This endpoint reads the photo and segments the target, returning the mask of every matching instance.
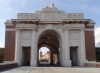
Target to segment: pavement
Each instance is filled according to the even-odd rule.
[[[94,68],[80,67],[82,68],[78,67],[72,67],[74,68],[68,67],[20,67],[16,68],[4,71],[0,72],[1,73],[100,73],[100,68]]]

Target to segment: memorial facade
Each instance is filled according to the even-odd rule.
[[[39,54],[39,49],[42,47],[47,47],[50,49],[51,59],[51,65],[53,62],[53,54],[55,54],[57,59],[57,65],[60,66],[68,67],[69,66],[84,66],[84,63],[92,61],[95,61],[95,52],[94,27],[94,21],[90,19],[85,19],[83,13],[67,13],[63,11],[58,10],[53,4],[52,6],[43,8],[41,11],[37,11],[34,13],[18,13],[17,15],[17,19],[15,19],[7,20],[5,23],[6,28],[5,33],[5,49],[4,58],[5,62],[14,61],[12,62],[17,62],[19,66],[28,65],[32,66],[34,67],[39,66],[38,59]]]

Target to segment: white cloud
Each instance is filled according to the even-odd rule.
[[[0,7],[0,11],[1,9],[0,15],[1,17],[0,18],[5,18],[3,17],[8,16],[13,13],[13,10],[11,6],[10,5],[11,1],[7,0],[0,0],[0,4],[1,2]]]
[[[44,55],[46,53],[48,53],[46,52],[50,50],[46,47],[41,47],[39,51],[40,53],[40,50],[43,54]]]
[[[5,24],[4,26],[5,19],[0,19],[0,47],[4,47],[4,46],[5,36],[4,38],[5,34]]]
[[[100,45],[100,27],[97,27],[95,30],[95,46],[99,47]]]
[[[18,0],[20,1],[16,0],[12,0],[10,3],[10,7],[11,6],[17,7],[15,6],[20,7],[24,7],[26,5],[27,1],[28,0]]]
[[[21,0],[22,2],[21,3],[21,7],[24,7],[27,2],[25,1],[27,0]]]
[[[28,0],[0,0],[0,4],[1,2],[0,6],[0,10],[2,10],[0,13],[1,14],[5,15],[4,14],[4,13],[7,14],[8,17],[8,13],[10,15],[17,11],[18,11],[26,5],[27,1]]]
[[[3,48],[4,47],[4,43],[0,43],[0,48]]]

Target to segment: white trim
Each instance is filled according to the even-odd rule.
[[[94,29],[85,29],[85,31],[94,31]]]
[[[6,29],[6,31],[15,31],[15,29]]]

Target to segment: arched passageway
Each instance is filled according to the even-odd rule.
[[[59,66],[60,64],[60,45],[59,41],[60,39],[58,34],[56,34],[58,33],[52,30],[48,30],[46,31],[40,34],[42,35],[39,36],[38,45],[38,62],[37,60],[38,64],[37,62],[38,66]],[[43,52],[39,52],[42,47],[46,47],[44,49],[45,51],[47,47],[48,51],[46,54],[43,54]],[[43,59],[44,56],[46,59],[47,54],[48,56],[48,58],[49,59],[40,60],[40,55],[41,53],[41,58]]]
[[[41,47],[39,50],[39,54],[38,59],[39,57],[39,63],[40,65],[45,64],[50,64],[50,60],[51,62],[50,57],[50,50],[46,47]]]

